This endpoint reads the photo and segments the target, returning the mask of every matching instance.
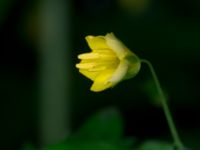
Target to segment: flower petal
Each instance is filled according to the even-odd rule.
[[[80,69],[79,72],[85,76],[93,81],[97,78],[96,77],[100,74],[100,72],[94,71],[89,71],[84,69]]]
[[[106,41],[104,37],[105,36],[93,36],[89,35],[91,36],[86,36],[86,38],[85,38],[89,46],[92,50],[97,50],[106,49],[110,49],[108,45],[107,46]]]
[[[112,76],[115,71],[115,69],[108,69],[103,71],[102,70],[101,74],[98,75],[94,81],[93,85],[92,85],[90,90],[95,92],[99,92],[111,87],[115,85],[111,82],[109,82],[109,80]]]
[[[117,39],[113,33],[108,33],[105,37],[105,39],[107,44],[110,48],[111,49],[115,52],[119,59],[123,59],[124,57],[127,53],[129,51],[127,47],[118,39]]]
[[[109,78],[109,82],[112,82],[116,84],[122,80],[123,80],[123,79],[125,76],[127,72],[129,66],[129,62],[127,60],[124,60],[120,61],[120,62],[117,68],[110,79]]]

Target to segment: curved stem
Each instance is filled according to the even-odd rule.
[[[151,72],[156,85],[156,87],[160,96],[160,98],[162,105],[166,118],[167,121],[173,138],[175,145],[176,146],[178,150],[183,150],[184,147],[179,137],[173,120],[168,106],[162,89],[160,85],[160,83],[154,69],[152,65],[148,60],[142,59],[141,58],[141,62],[142,62],[148,65],[149,68]]]

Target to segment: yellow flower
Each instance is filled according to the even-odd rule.
[[[91,87],[91,91],[99,92],[112,87],[114,86],[121,81],[133,77],[139,72],[141,64],[140,59],[133,53],[118,39],[117,39],[113,33],[109,33],[104,36],[86,36],[86,40],[88,44],[92,51],[92,52],[82,54],[78,55],[78,58],[81,59],[80,63],[76,64],[76,66],[79,70],[79,72],[85,76],[93,81],[93,83]]]

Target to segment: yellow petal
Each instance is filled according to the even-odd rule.
[[[86,36],[86,40],[89,46],[92,50],[97,50],[106,49],[110,49],[106,43],[104,36]]]
[[[129,66],[129,62],[127,60],[124,60],[120,61],[120,62],[117,68],[110,79],[108,80],[111,82],[115,83],[116,84],[122,80],[123,80],[123,79],[125,76],[127,72]]]
[[[123,59],[126,54],[127,54],[128,50],[128,48],[118,39],[117,39],[113,33],[110,33],[106,35],[105,38],[107,44],[110,48],[111,49],[115,52],[119,59]]]
[[[92,53],[94,52],[90,53],[86,53],[78,55],[78,58],[81,59],[98,59],[100,57],[98,53]]]
[[[106,66],[100,66],[102,65],[98,66],[97,66],[90,69],[87,71],[91,71],[93,72],[96,71],[94,72],[101,71],[102,71],[106,69]]]
[[[109,69],[102,71],[101,74],[100,74],[96,77],[92,86],[90,90],[95,92],[99,92],[111,87],[115,86],[114,85],[111,81],[110,83],[109,80],[112,76],[115,71],[115,69]]]
[[[80,69],[79,72],[85,76],[93,81],[94,81],[97,76],[98,76],[100,72],[98,72],[96,71],[97,72],[92,71],[94,72],[83,69]]]

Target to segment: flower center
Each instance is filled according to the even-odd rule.
[[[102,71],[106,69],[112,69],[117,68],[118,64],[119,64],[119,60],[116,55],[115,53],[108,49],[103,49],[105,50],[93,50],[91,53],[87,53],[79,55],[78,58],[82,60],[81,61],[80,63],[76,65],[76,67],[81,69],[85,69],[92,72]]]

